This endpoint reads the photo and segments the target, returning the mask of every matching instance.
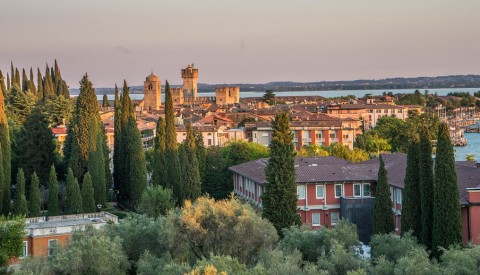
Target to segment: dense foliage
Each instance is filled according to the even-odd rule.
[[[380,156],[380,164],[378,174],[378,179],[376,184],[375,193],[375,203],[373,212],[372,233],[375,234],[387,234],[395,231],[394,217],[392,209],[392,205],[390,193],[390,186],[388,182],[387,176],[387,172],[385,166],[382,156]]]

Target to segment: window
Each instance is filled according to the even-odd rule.
[[[334,225],[338,223],[339,221],[339,213],[337,212],[331,212],[330,215],[331,221],[331,225]]]
[[[393,187],[390,187],[390,197],[392,202],[394,202],[394,191]]]
[[[297,185],[297,193],[298,199],[305,199],[305,185]]]
[[[316,185],[316,198],[319,199],[323,199],[324,197],[324,185]]]
[[[23,241],[22,252],[22,257],[27,257],[28,255],[28,243],[27,241]]]
[[[354,184],[354,197],[360,197],[361,195],[361,185],[359,184]]]
[[[388,109],[384,109],[384,113],[388,113]]]
[[[401,189],[397,189],[396,192],[396,201],[398,204],[402,204],[402,191]]]
[[[322,133],[321,131],[316,131],[316,139],[322,139],[323,138]]]
[[[363,184],[363,196],[367,197],[371,196],[370,185],[371,184]]]
[[[48,240],[48,256],[53,256],[55,252],[55,249],[57,245],[57,240]]]
[[[381,109],[377,109],[376,112],[377,113],[381,113]]]
[[[397,112],[398,113],[402,113],[404,111],[402,109],[398,109]]]
[[[338,198],[342,196],[343,194],[343,188],[342,184],[335,184],[335,197]]]
[[[348,139],[349,137],[349,135],[343,135],[343,139]]]
[[[321,225],[320,220],[320,213],[312,213],[312,225],[315,226],[319,226]]]
[[[332,139],[336,138],[336,134],[334,133],[330,133],[329,137]]]

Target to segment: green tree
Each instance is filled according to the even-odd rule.
[[[17,216],[11,217],[0,216],[0,272],[3,274],[8,274],[7,269],[9,262],[10,258],[20,256],[22,251],[23,239],[25,235],[25,218]]]
[[[37,96],[39,100],[40,100],[44,99],[45,95],[44,97],[43,81],[43,77],[41,73],[39,68],[37,68]]]
[[[23,67],[22,72],[22,91],[24,92],[28,91],[29,87],[29,80],[26,73],[25,69]]]
[[[224,199],[228,197],[231,193],[233,189],[233,181],[228,180],[231,178],[231,173],[228,169],[227,160],[224,156],[224,148],[217,146],[211,146],[207,148],[207,154],[205,162],[205,175],[203,179],[202,186],[202,191],[209,194],[212,197],[216,199]]]
[[[11,144],[10,140],[9,127],[7,117],[5,113],[5,100],[3,96],[3,92],[0,90],[0,214],[8,215],[10,211],[10,205],[11,197],[10,193],[11,181]]]
[[[217,255],[226,255],[235,257],[242,263],[248,263],[256,259],[262,250],[270,249],[276,242],[278,238],[275,229],[271,223],[257,215],[251,206],[240,202],[235,198],[217,201],[213,199],[204,197],[200,197],[194,202],[186,201],[184,207],[176,211],[170,212],[169,218],[172,222],[174,235],[173,239],[177,240],[175,245],[187,244],[189,253],[199,259],[203,257],[210,258],[210,254]],[[231,238],[232,234],[235,234],[236,238]]]
[[[388,260],[394,263],[397,263],[399,259],[406,256],[411,251],[415,249],[425,249],[420,245],[418,244],[416,238],[411,235],[411,233],[407,232],[401,238],[393,233],[387,234],[381,234],[373,235],[370,243],[371,249],[371,255],[374,260],[384,257]]]
[[[165,102],[165,118],[166,148],[167,170],[166,168],[167,187],[172,188],[177,204],[182,204],[184,196],[184,189],[182,181],[181,173],[181,169],[178,152],[177,143],[177,138],[175,124],[175,114],[173,106],[173,101],[169,83],[167,80],[165,88],[166,97]]]
[[[68,171],[66,181],[66,191],[65,206],[65,210],[66,214],[75,214],[82,213],[82,198],[78,181],[75,177],[71,168],[68,168]]]
[[[27,216],[28,212],[28,207],[26,198],[25,193],[25,177],[23,169],[19,169],[17,174],[16,181],[16,189],[14,201],[13,208],[14,215],[23,216]]]
[[[54,82],[55,92],[57,96],[62,96],[66,98],[69,98],[70,96],[68,86],[64,80],[62,79],[61,72],[58,65],[57,60],[55,60],[54,71]]]
[[[34,95],[30,91],[25,92],[21,91],[20,86],[15,85],[12,88],[7,99],[7,116],[11,119],[18,125],[22,125],[31,112],[34,108],[36,99]]]
[[[7,92],[7,87],[5,85],[5,79],[3,74],[1,70],[0,71],[0,90],[3,94],[3,96],[4,98]],[[7,83],[9,80],[8,78]]]
[[[122,134],[121,136],[122,131],[121,127],[123,126],[121,111],[122,113],[122,104],[120,101],[118,88],[115,83],[115,89],[114,112],[114,141],[113,164],[113,169],[114,167],[113,175],[115,187],[120,193],[122,197],[125,192],[125,177],[124,173],[125,169],[124,165],[125,161],[125,146],[123,143]]]
[[[270,104],[270,102],[271,102],[275,99],[275,95],[273,91],[274,90],[267,90],[263,96],[263,98],[262,96],[264,102],[266,102]]]
[[[92,127],[97,128],[98,132],[96,138],[95,145],[91,147],[89,156],[88,161],[88,171],[90,176],[93,183],[94,195],[95,205],[100,204],[106,207],[106,184],[105,182],[106,178],[105,174],[106,170],[105,169],[104,148],[103,143],[104,139],[103,135],[104,133],[103,129],[103,124],[99,125],[92,125]],[[84,206],[84,210],[86,211]]]
[[[434,182],[433,167],[431,138],[427,126],[423,126],[420,132],[419,157],[419,169],[420,191],[421,197],[420,201],[421,205],[421,218],[422,232],[419,239],[420,243],[426,246],[429,251],[432,247],[432,237],[433,215]]]
[[[94,189],[92,183],[92,179],[89,172],[87,172],[84,176],[83,180],[81,194],[82,192],[82,206],[83,212],[87,213],[91,213],[96,212],[96,207],[94,193]]]
[[[22,128],[18,137],[18,146],[14,146],[13,149],[18,157],[19,166],[24,170],[27,175],[31,175],[35,171],[43,184],[48,182],[51,167],[55,162],[54,152],[56,147],[53,135],[50,128],[46,117],[42,114],[38,108],[35,108],[27,118]]]
[[[56,171],[54,165],[52,165],[50,171],[49,179],[48,184],[48,205],[47,203],[48,211],[48,215],[50,216],[54,216],[59,215],[59,202],[58,198],[59,192],[59,188],[58,184]]]
[[[41,208],[40,185],[38,176],[37,175],[34,171],[31,177],[30,192],[28,207],[29,205],[29,216],[32,217],[36,217],[40,216],[41,212]]]
[[[184,191],[186,199],[194,200],[201,195],[201,180],[200,176],[199,165],[196,153],[195,136],[191,124],[189,123],[186,128],[187,132],[187,136],[184,144],[186,156],[186,163],[187,163],[185,171],[183,172],[184,176],[184,185],[185,191]]]
[[[98,135],[103,134],[99,127],[103,127],[100,120],[98,104],[93,84],[89,81],[87,73],[80,82],[80,93],[77,99],[74,114],[69,126],[67,138],[65,144],[64,153],[68,166],[72,168],[75,177],[81,181],[84,175],[88,170],[89,157],[96,151],[100,151],[100,156],[103,156],[103,146],[97,147]],[[101,177],[105,178],[104,173]]]
[[[14,79],[14,83],[13,82],[12,86],[15,84],[16,85],[21,88],[21,79],[20,74],[18,68],[15,68]]]
[[[297,201],[295,171],[295,152],[293,142],[293,135],[290,130],[289,118],[287,113],[278,114],[272,124],[273,131],[272,136],[272,140],[269,146],[270,150],[270,158],[267,163],[265,170],[266,178],[266,188],[262,195],[263,209],[263,216],[273,223],[278,232],[287,227],[300,224],[300,218],[297,212]]]
[[[11,83],[9,74],[7,72],[7,90],[4,90],[4,94],[5,94],[10,91],[11,87]]]
[[[51,75],[50,68],[49,70],[48,63],[46,67],[45,75],[43,83],[43,92],[44,98],[53,98],[56,94],[54,88],[53,79],[52,81]]]
[[[455,167],[455,159],[447,123],[442,123],[439,128],[437,148],[436,152],[435,171],[435,179],[433,205],[433,214],[432,243],[433,253],[437,258],[442,254],[440,247],[448,248],[453,245],[462,243],[462,226],[461,211],[457,178]]]
[[[207,149],[205,146],[202,132],[194,131],[195,137],[195,143],[196,153],[199,165],[200,176],[202,184],[203,186],[206,170],[206,163]]]
[[[390,190],[387,177],[387,173],[383,159],[380,154],[380,163],[376,188],[375,203],[373,213],[373,217],[372,234],[387,234],[395,230],[394,218],[392,208],[392,203],[390,197]]]
[[[30,69],[30,79],[28,81],[27,86],[28,84],[28,89],[33,95],[37,96],[37,91],[34,80],[33,71],[32,66]]]
[[[171,189],[165,188],[161,186],[152,186],[146,189],[142,195],[141,200],[139,206],[139,211],[145,214],[149,217],[155,218],[161,215],[166,215],[169,210],[175,208],[175,202],[173,198],[173,193]]]
[[[465,158],[466,161],[471,162],[476,162],[475,155],[473,154],[467,154]]]
[[[111,238],[107,236],[102,231],[96,230],[92,227],[88,227],[84,231],[76,231],[73,235],[66,249],[58,248],[57,253],[50,259],[56,271],[61,274],[125,274],[129,266],[128,260],[122,249],[121,240],[118,238]]]
[[[68,98],[64,98],[63,96],[59,96],[54,98],[48,98],[39,103],[37,106],[41,111],[42,113],[47,119],[50,124],[55,126],[58,125],[68,125],[73,114],[73,102]]]
[[[103,97],[102,103],[102,107],[110,107],[110,105],[107,94],[104,94]]]
[[[419,146],[418,141],[411,141],[409,145],[407,157],[407,164],[406,173],[404,181],[405,188],[404,193],[401,221],[402,229],[402,235],[412,230],[412,235],[419,239],[422,231],[421,214],[421,195],[419,173]]]
[[[156,129],[156,135],[154,141],[153,160],[152,179],[151,181],[153,185],[159,185],[165,187],[167,186],[166,175],[166,167],[167,165],[165,156],[166,152],[165,143],[165,120],[161,117],[159,117],[157,122]]]

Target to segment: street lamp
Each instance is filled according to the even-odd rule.
[[[97,204],[98,211],[100,212],[101,208],[102,208],[102,204]]]

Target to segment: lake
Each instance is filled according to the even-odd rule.
[[[468,142],[467,146],[461,147],[454,147],[455,153],[455,157],[457,161],[461,160],[465,160],[465,159],[468,154],[473,154],[476,160],[480,162],[480,133],[465,133],[464,135]]]
[[[415,89],[395,89],[391,90],[349,90],[327,91],[298,91],[274,92],[278,96],[312,96],[335,97],[351,95],[358,97],[362,97],[366,94],[381,95],[385,92],[391,92],[394,94],[401,93],[403,94],[414,93]],[[480,91],[480,88],[446,88],[442,89],[428,89],[429,94],[437,94],[442,96],[446,95],[451,92],[468,92],[472,94],[472,96],[474,92]],[[264,91],[260,91],[256,92],[248,91],[250,92],[240,92],[240,98],[260,97],[264,95]],[[130,94],[130,97],[135,100],[139,100],[143,99],[144,95],[142,94]],[[208,92],[206,93],[199,93],[198,96],[206,96],[211,97],[215,96],[215,92]],[[115,95],[111,94],[106,96],[108,96],[109,100],[113,100]],[[97,95],[97,97],[100,101],[103,97],[103,95]],[[418,89],[423,94],[426,89]],[[162,103],[164,100],[164,93],[162,93]]]

